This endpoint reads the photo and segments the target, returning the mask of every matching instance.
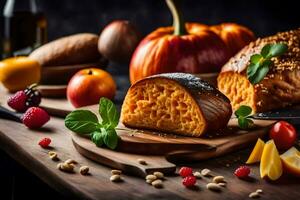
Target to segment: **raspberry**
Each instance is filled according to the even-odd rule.
[[[22,117],[23,124],[24,124],[29,128],[33,129],[42,127],[44,124],[50,120],[50,117],[46,111],[38,107],[31,107],[26,111]]]
[[[19,112],[25,112],[27,108],[26,103],[27,97],[24,91],[19,91],[17,92],[12,96],[8,99],[7,103],[10,107]]]
[[[239,178],[247,178],[250,173],[250,168],[246,166],[241,166],[235,170],[234,174]]]
[[[196,183],[196,177],[194,176],[189,176],[185,177],[182,181],[182,184],[187,187],[190,187],[195,185]]]
[[[42,138],[44,139],[40,140],[38,144],[43,148],[48,148],[50,143],[51,143],[51,139],[49,138]]]
[[[181,167],[179,171],[180,176],[185,177],[192,175],[193,171],[192,168],[186,167]]]

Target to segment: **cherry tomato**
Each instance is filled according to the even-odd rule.
[[[273,126],[270,130],[269,134],[270,138],[274,140],[275,143],[277,148],[281,150],[286,150],[293,146],[295,142],[297,139],[297,134],[295,129],[292,125],[287,122],[283,121],[280,121],[273,125]]]

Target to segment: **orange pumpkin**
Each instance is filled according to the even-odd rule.
[[[221,68],[228,60],[232,56],[236,53],[236,49],[240,49],[254,39],[253,33],[250,30],[247,37],[244,36],[240,38],[237,36],[231,37],[240,30],[246,34],[247,29],[241,26],[233,24],[225,24],[226,29],[220,31],[219,26],[223,27],[222,25],[209,27],[209,26],[197,23],[184,23],[181,13],[179,12],[176,0],[166,0],[167,4],[173,15],[174,25],[173,27],[161,27],[151,33],[142,40],[136,49],[132,57],[130,64],[130,80],[132,84],[139,80],[148,76],[161,73],[174,72],[203,73],[218,72]],[[235,28],[235,32],[228,28],[229,25]]]

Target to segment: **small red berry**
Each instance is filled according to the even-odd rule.
[[[22,117],[22,121],[24,125],[25,125],[29,128],[33,129],[42,127],[42,126],[50,120],[50,117],[46,111],[41,108],[37,107],[31,107],[26,111]]]
[[[189,176],[185,177],[182,181],[182,184],[187,187],[190,187],[195,185],[196,183],[196,177],[194,176]]]
[[[42,138],[44,139],[40,140],[38,144],[43,148],[48,148],[50,143],[51,143],[51,139],[49,138]]]
[[[27,96],[24,91],[19,91],[17,92],[8,99],[7,104],[13,109],[19,112],[25,112],[27,108],[26,104],[27,98]]]
[[[180,176],[184,177],[191,176],[193,173],[193,169],[188,167],[181,167],[179,171]]]
[[[239,178],[247,178],[250,173],[250,168],[246,166],[241,166],[235,170],[234,174]]]

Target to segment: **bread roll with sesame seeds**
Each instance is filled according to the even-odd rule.
[[[257,112],[262,112],[283,107],[294,104],[300,103],[300,28],[297,29],[276,34],[276,35],[256,40],[257,41],[251,43],[240,51],[237,55],[230,59],[227,64],[224,65],[217,79],[219,90],[223,93],[230,99],[233,110],[237,110],[240,105],[247,105],[251,107],[254,113]],[[288,50],[283,56],[272,58],[273,64],[272,64],[268,73],[260,83],[253,85],[248,81],[246,74],[246,70],[249,64],[250,57],[254,54],[260,53],[261,49],[268,43],[286,43],[288,46]]]

